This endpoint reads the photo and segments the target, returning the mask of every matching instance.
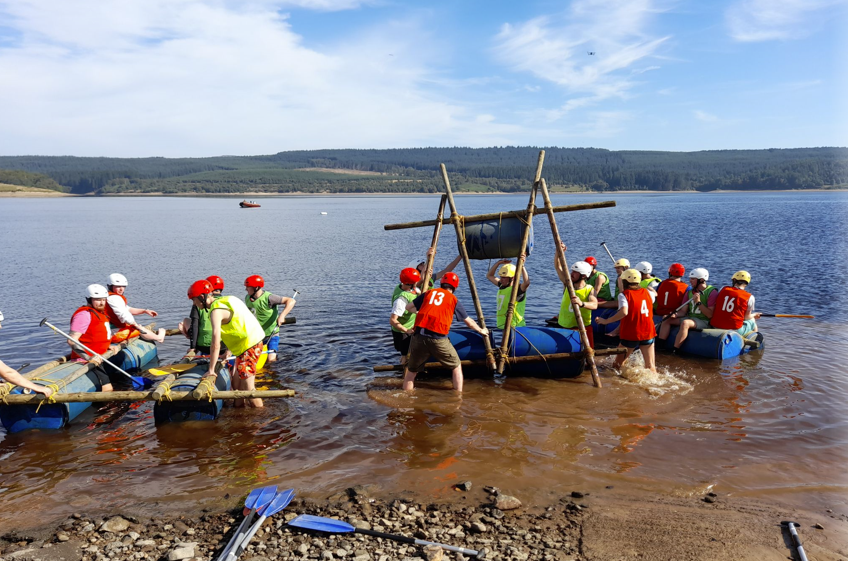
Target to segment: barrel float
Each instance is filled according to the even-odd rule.
[[[218,416],[223,407],[223,400],[219,399],[211,400],[190,400],[170,401],[166,399],[159,400],[154,406],[154,418],[156,423],[180,422],[191,420],[215,420]],[[170,385],[171,391],[193,391],[199,383],[208,370],[208,362],[198,362],[193,368],[181,373]],[[227,391],[231,389],[231,382],[229,370],[225,367],[220,367],[214,388],[219,391]]]
[[[681,350],[688,354],[715,359],[729,359],[747,353],[756,348],[762,349],[764,344],[762,334],[756,332],[748,334],[743,338],[737,331],[716,329],[707,329],[699,331],[690,330]],[[671,330],[668,338],[666,348],[670,348],[673,344],[679,328],[675,325]],[[745,344],[746,340],[753,343]]]
[[[525,326],[514,329],[510,345],[510,356],[523,357],[562,353],[580,352],[582,348],[578,332],[574,330],[548,327],[533,327]],[[566,378],[579,376],[583,372],[584,359],[579,359],[542,361],[530,363],[507,364],[505,373],[515,376],[526,376]],[[471,330],[458,329],[450,331],[449,338],[461,360],[485,360],[486,354],[482,336]]]
[[[469,257],[474,260],[512,258],[520,256],[523,231],[525,224],[521,219],[514,217],[503,217],[505,218],[467,224],[464,228],[464,234]],[[527,248],[525,252],[528,257],[532,253],[534,242],[533,229],[531,225]]]
[[[33,405],[0,405],[0,421],[9,433],[15,433],[31,429],[56,429],[64,427],[92,405],[89,403],[43,403],[39,406]],[[98,378],[90,372],[70,382],[64,382],[81,369],[85,367],[85,363],[67,362],[40,374],[32,381],[42,384],[58,384],[60,393],[83,393],[100,391],[101,387]],[[131,373],[139,370],[157,358],[157,349],[155,344],[135,338],[119,353],[112,359],[118,366]],[[20,394],[24,391],[19,387],[15,387],[10,394]]]
[[[595,339],[600,342],[610,333],[619,327],[621,321],[618,321],[604,325],[599,324],[594,321],[598,318],[602,318],[607,319],[613,316],[618,312],[618,307],[614,308],[599,308],[595,310],[592,310],[592,327]]]

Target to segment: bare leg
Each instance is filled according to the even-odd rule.
[[[231,376],[232,376],[231,383],[233,390],[239,391],[244,389],[242,385],[243,381],[238,375],[233,366]],[[234,399],[233,404],[235,408],[240,408],[245,406],[245,399]]]
[[[255,390],[255,376],[250,376],[250,377],[242,381],[242,389],[246,391],[251,391]],[[260,408],[264,408],[263,400],[260,398],[250,398],[244,400],[247,407]]]
[[[189,318],[185,318],[179,323],[178,327],[181,333],[187,338],[188,338],[188,332],[190,324],[191,323]]]
[[[617,354],[613,366],[616,368],[620,369],[625,361],[627,357],[629,357],[633,350],[622,345],[619,345],[619,348],[625,348],[625,354]]]
[[[695,322],[688,319],[684,319],[680,321],[680,325],[679,329],[674,345],[675,348],[678,349],[682,346],[688,336],[689,329],[695,326]]]
[[[109,384],[103,384],[101,390],[101,392],[111,392],[113,391],[113,387],[111,383],[107,383]]]
[[[417,375],[417,372],[411,372],[407,369],[405,369],[403,385],[403,391],[412,391],[414,388],[414,381]]]
[[[163,343],[165,339],[165,330],[160,328],[156,334],[146,329],[141,328],[140,331],[140,338],[146,341],[161,343]]]
[[[267,358],[267,362],[276,362],[277,360],[277,354],[274,352],[269,352]]]
[[[680,324],[680,319],[676,318],[672,318],[666,320],[661,323],[660,330],[658,338],[665,340],[668,338],[670,331],[672,326]]]
[[[463,392],[463,387],[464,379],[461,364],[452,370],[452,382],[454,390],[458,392]]]
[[[653,372],[656,373],[655,354],[655,345],[653,344],[641,347],[642,353],[645,360],[645,366]]]

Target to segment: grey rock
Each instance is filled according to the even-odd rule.
[[[824,530],[824,526],[820,523],[817,523],[813,526],[815,529]]]
[[[472,533],[485,533],[488,529],[486,525],[481,522],[477,521],[475,522],[471,522],[469,528]]]
[[[116,516],[109,519],[103,523],[100,527],[100,531],[103,531],[115,533],[121,533],[127,530],[131,523],[127,520],[120,516]]]
[[[496,508],[502,511],[509,510],[513,510],[521,507],[522,505],[519,499],[513,496],[502,494],[498,494],[496,498],[495,505]]]
[[[571,497],[574,498],[582,498],[585,496],[583,492],[577,491],[572,491],[571,493]]]
[[[484,547],[479,550],[478,551],[478,555],[475,557],[479,560],[490,559],[492,558],[491,554],[491,550],[487,547]]]
[[[138,548],[149,547],[153,547],[157,546],[155,540],[151,539],[145,539],[143,540],[137,540],[134,544],[134,546]]]
[[[707,496],[702,500],[707,503],[714,503],[716,502],[716,498],[712,496]]]
[[[354,554],[353,561],[371,561],[371,555],[365,550],[356,550]]]
[[[92,523],[86,523],[80,530],[81,533],[87,533],[95,530],[95,525]]]
[[[357,520],[355,520],[352,524],[355,528],[365,530],[370,530],[372,529],[371,524],[365,521]]]
[[[332,552],[328,550],[326,550],[321,553],[321,559],[322,559],[330,561],[334,559],[334,556]]]
[[[304,543],[299,546],[298,545],[297,551],[303,555],[307,554],[310,548],[309,544]]]
[[[343,558],[348,557],[349,553],[346,549],[340,548],[339,548],[334,551],[335,556],[339,558]]]
[[[428,545],[423,548],[423,554],[426,561],[443,561],[444,557],[443,549],[441,547],[434,545]]]
[[[167,556],[167,561],[181,561],[195,557],[195,550],[194,546],[179,546],[169,552]]]
[[[24,549],[16,551],[7,555],[8,559],[21,559],[35,553],[37,551],[32,548],[27,548],[29,549]]]
[[[65,542],[70,540],[70,536],[63,532],[61,532],[57,534],[57,540],[61,542]]]
[[[470,491],[472,487],[472,482],[470,481],[463,481],[465,482],[461,482],[454,485],[454,488],[461,491]]]

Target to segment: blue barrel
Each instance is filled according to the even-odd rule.
[[[607,334],[615,330],[620,324],[620,320],[606,325],[601,325],[595,322],[595,319],[600,317],[606,319],[610,318],[618,312],[618,307],[614,308],[599,308],[592,311],[592,328],[596,341],[601,341],[599,338],[607,336]]]
[[[172,401],[162,400],[154,405],[154,418],[156,423],[179,422],[193,420],[215,420],[218,416],[223,407],[223,400],[190,400]],[[208,369],[208,362],[198,362],[195,367],[180,374],[171,385],[171,391],[193,391],[206,373]],[[230,375],[227,368],[221,368],[216,379],[215,387],[219,391],[229,391],[231,387]]]
[[[151,342],[136,339],[123,350],[121,361],[116,363],[124,370],[130,372],[137,371],[158,357],[158,353],[156,345]]]
[[[505,217],[501,219],[496,219],[483,222],[476,222],[465,225],[466,246],[470,258],[482,260],[489,259],[514,258],[520,255],[522,235],[525,225],[523,221],[514,217]],[[534,234],[531,226],[526,253],[527,257],[531,254],[534,243]]]
[[[735,331],[716,329],[708,329],[700,331],[690,330],[688,335],[681,349],[685,353],[712,359],[725,359],[735,357],[748,352],[749,348],[745,346],[743,337]],[[671,330],[667,341],[670,348],[680,328],[675,325]]]

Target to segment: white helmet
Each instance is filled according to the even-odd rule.
[[[86,289],[86,298],[108,298],[108,292],[106,288],[101,285],[97,284],[91,284]]]
[[[1,323],[4,319],[4,317],[1,310],[0,313],[0,321]]]
[[[690,272],[690,278],[698,279],[706,281],[709,279],[709,273],[707,269],[703,268],[696,268]]]
[[[577,261],[572,265],[571,270],[577,272],[581,275],[587,277],[591,276],[593,269],[591,265],[584,261]]]
[[[109,275],[108,281],[108,285],[120,287],[125,287],[129,285],[126,278],[123,274],[114,273]]]
[[[636,264],[634,268],[641,273],[646,274],[651,274],[652,270],[652,264],[646,261],[643,261]]]

